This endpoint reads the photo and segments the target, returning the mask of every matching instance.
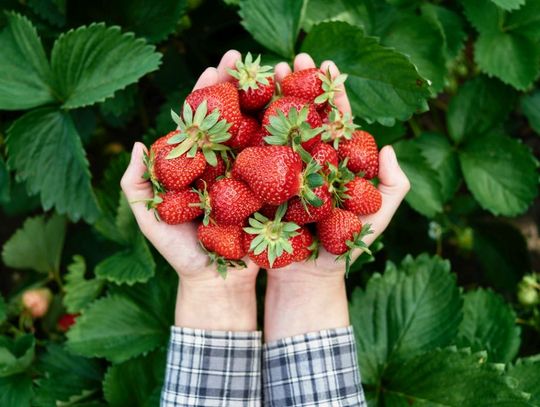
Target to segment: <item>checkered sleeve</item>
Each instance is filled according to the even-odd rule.
[[[320,331],[283,339],[263,345],[263,396],[264,406],[280,407],[285,406],[306,407],[367,406],[361,385],[356,346],[352,327]]]
[[[255,407],[261,405],[261,332],[232,332],[208,331],[176,327],[172,327],[167,359],[165,380],[161,396],[161,407],[204,406],[208,407],[237,406]]]

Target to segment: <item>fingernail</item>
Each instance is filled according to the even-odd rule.
[[[132,149],[131,156],[131,160],[133,160],[135,156],[137,156],[138,151],[139,147],[139,144],[136,142],[135,142]]]
[[[387,160],[387,164],[393,166],[397,166],[397,158],[395,152],[395,151],[391,145],[388,146]]]

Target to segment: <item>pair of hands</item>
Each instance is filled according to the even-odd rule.
[[[259,267],[250,260],[245,258],[247,268],[240,270],[230,270],[225,281],[218,275],[215,265],[209,265],[207,256],[200,247],[197,237],[197,226],[193,223],[170,225],[157,221],[152,212],[148,210],[142,201],[153,198],[151,183],[143,179],[145,168],[142,158],[147,148],[141,143],[135,143],[130,163],[121,181],[121,186],[129,202],[141,231],[178,273],[183,285],[196,289],[203,287],[204,292],[225,290],[224,296],[232,292],[253,290]],[[360,217],[363,224],[370,223],[374,233],[365,237],[365,242],[368,246],[384,231],[410,187],[409,181],[399,166],[392,146],[386,146],[380,150],[379,187],[382,197],[382,207],[376,214]],[[310,284],[314,286],[330,281],[344,280],[345,266],[344,261],[336,261],[336,256],[330,254],[321,247],[318,259],[312,262],[296,263],[278,270],[268,270],[269,282],[273,280],[288,284]],[[207,68],[199,78],[193,90],[233,79],[227,72],[228,68],[234,68],[236,61],[242,57],[239,52],[232,50],[224,54],[217,68]],[[308,54],[299,54],[294,61],[294,71],[315,67],[315,63]],[[335,103],[342,113],[351,113],[351,108],[345,91],[336,94]],[[283,62],[275,66],[275,78],[278,83],[292,70],[287,63]],[[333,62],[327,60],[320,65],[325,72],[328,68],[333,77],[339,75],[339,70]],[[358,249],[355,258],[361,254]]]

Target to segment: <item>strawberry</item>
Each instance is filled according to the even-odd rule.
[[[154,185],[158,184],[162,187],[155,188],[159,191],[165,190],[172,191],[179,191],[184,189],[196,179],[203,174],[207,165],[204,155],[200,152],[196,152],[194,156],[190,157],[184,154],[172,159],[167,158],[174,147],[168,144],[160,149],[155,158],[150,158],[150,163],[151,167],[148,171],[155,180]]]
[[[237,132],[235,136],[231,137],[225,144],[229,146],[234,149],[242,149],[249,146],[253,140],[259,138],[260,127],[259,122],[254,118],[247,115],[243,115]]]
[[[270,219],[276,218],[275,217],[276,213],[279,206],[265,204],[257,211],[266,217]]]
[[[321,135],[322,140],[333,145],[334,149],[338,150],[339,144],[342,140],[349,140],[353,138],[353,133],[359,127],[353,123],[352,116],[348,113],[342,114],[339,110],[334,108],[329,110],[327,117],[325,118],[323,127],[324,129]]]
[[[258,131],[252,135],[252,137],[249,142],[247,147],[261,147],[269,145],[263,140],[266,135],[266,131],[261,127],[260,126]]]
[[[366,215],[375,213],[380,209],[382,202],[381,194],[377,188],[367,180],[356,176],[356,178],[346,184],[344,190],[346,195],[344,196],[343,205],[344,209],[348,210],[358,215]]]
[[[263,115],[262,125],[268,135],[265,139],[266,143],[274,145],[291,145],[296,146],[300,144],[305,150],[309,151],[321,139],[319,134],[323,131],[320,117],[314,105],[306,102],[300,98],[290,96],[278,99],[271,103]]]
[[[222,257],[231,260],[238,260],[244,257],[247,252],[244,248],[244,235],[243,226],[235,225],[220,226],[211,224],[207,225],[200,224],[198,228],[198,238],[203,246],[209,251],[213,252]]]
[[[207,165],[204,171],[199,178],[195,181],[195,185],[197,189],[201,190],[208,189],[215,183],[217,178],[221,176],[225,175],[227,166],[223,158],[219,154],[217,157],[217,164],[214,168],[214,166]]]
[[[67,332],[75,323],[76,322],[76,318],[81,314],[77,313],[74,313],[76,314],[63,314],[59,319],[57,323],[57,327],[59,331],[63,332]]]
[[[261,110],[271,99],[274,93],[275,87],[273,76],[273,68],[270,66],[260,66],[260,55],[253,61],[252,55],[248,53],[244,61],[237,60],[235,69],[229,69],[228,72],[235,79],[235,83],[238,88],[240,108],[249,111],[254,111]]]
[[[209,199],[212,217],[218,225],[242,225],[248,217],[262,207],[262,201],[250,190],[246,184],[241,181],[230,178],[222,178],[214,183],[209,192]]]
[[[153,204],[156,208],[160,219],[164,221],[165,223],[173,225],[188,222],[203,214],[203,211],[200,206],[200,199],[197,193],[189,189],[185,189],[180,191],[171,191],[161,194],[153,200]]]
[[[350,140],[342,140],[339,145],[338,151],[338,155],[341,160],[348,159],[347,166],[352,172],[356,173],[363,172],[365,178],[370,179],[377,177],[379,165],[379,157],[376,143],[372,135],[364,131],[357,130],[353,134],[353,138]]]
[[[284,96],[293,96],[318,105],[323,109],[326,103],[333,104],[334,97],[336,92],[340,91],[340,87],[345,81],[348,75],[342,74],[332,80],[329,72],[323,73],[319,68],[309,68],[303,70],[292,72],[284,78],[281,84],[281,89]]]
[[[319,208],[309,204],[304,204],[299,197],[292,198],[289,202],[287,211],[284,217],[284,220],[296,223],[301,226],[310,223],[317,222],[328,215],[332,210],[333,206],[332,201],[332,195],[329,191],[327,186],[323,185],[314,189],[313,191],[317,197],[319,197],[323,203]]]
[[[152,155],[155,157],[160,150],[168,145],[168,140],[175,135],[181,133],[177,130],[170,132],[166,135],[159,138],[151,145],[150,150],[150,155]]]
[[[325,173],[329,173],[329,165],[336,167],[338,166],[338,155],[336,150],[329,145],[323,142],[318,142],[320,143],[315,144],[310,153],[314,160],[322,167],[322,171]]]

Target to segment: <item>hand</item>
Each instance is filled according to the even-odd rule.
[[[225,280],[218,274],[216,266],[209,263],[209,259],[199,244],[197,236],[197,224],[193,222],[177,225],[169,225],[157,220],[152,210],[147,210],[145,201],[153,198],[152,183],[142,178],[146,168],[143,162],[143,156],[147,149],[142,143],[135,143],[133,149],[130,163],[121,181],[121,186],[129,202],[141,231],[176,271],[180,278],[179,299],[177,305],[176,324],[193,328],[225,330],[244,330],[255,329],[256,312],[255,307],[254,289],[258,266],[248,259],[244,259],[248,268],[239,270],[230,269]],[[199,78],[193,90],[209,86],[231,79],[226,68],[233,68],[240,55],[237,51],[230,50],[225,54],[217,68],[207,68]]]
[[[317,330],[347,326],[349,322],[344,280],[345,268],[345,261],[336,261],[336,256],[329,253],[321,246],[318,258],[314,261],[294,263],[282,269],[268,270],[268,283],[265,310],[265,339],[272,340]],[[373,232],[363,240],[368,246],[385,230],[397,209],[410,188],[410,183],[398,164],[395,154],[391,146],[386,146],[381,149],[379,157],[379,183],[378,188],[382,196],[382,205],[378,213],[360,217],[363,224],[370,224]],[[300,54],[294,59],[294,71],[316,67],[314,62],[308,54]],[[335,103],[342,113],[351,113],[351,108],[345,90],[336,94]],[[287,63],[279,63],[275,69],[275,77],[278,84],[291,70]],[[325,72],[328,68],[333,78],[340,74],[334,62],[324,61],[320,66]],[[362,252],[358,248],[352,255],[355,260]]]

